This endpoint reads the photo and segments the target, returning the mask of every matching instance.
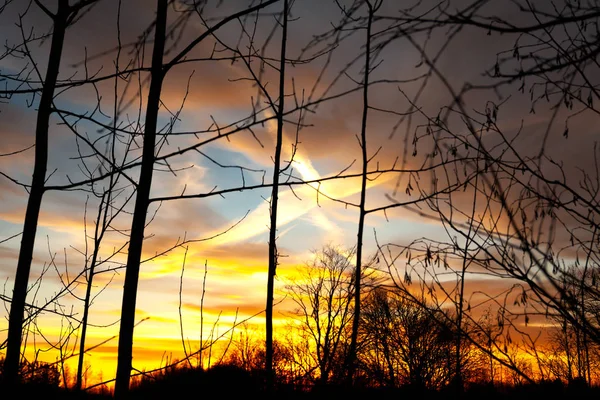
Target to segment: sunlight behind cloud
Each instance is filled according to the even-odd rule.
[[[360,185],[355,184],[358,178],[324,181],[320,184],[313,183],[296,187],[292,190],[284,186],[280,187],[278,218],[277,224],[279,229],[292,222],[319,206],[316,202],[328,202],[327,198],[342,200],[360,192]],[[268,224],[270,212],[269,202],[266,201],[251,211],[241,224],[228,233],[211,240],[210,245],[216,246],[244,241],[268,232]],[[282,151],[289,161],[293,157],[292,166],[294,171],[299,173],[303,181],[313,181],[323,178],[313,166],[309,157],[299,149],[292,155],[292,146],[283,146]],[[324,229],[331,229],[335,224],[321,211],[316,218],[316,225]],[[367,181],[367,189],[383,184],[394,178],[385,174],[376,180]],[[275,136],[277,126],[275,120],[270,120],[268,124],[270,135]],[[290,142],[290,138],[286,134],[286,141]]]

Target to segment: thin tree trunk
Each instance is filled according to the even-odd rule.
[[[462,263],[460,279],[460,286],[458,296],[458,305],[456,327],[456,342],[455,355],[454,378],[454,382],[457,398],[461,397],[463,391],[462,358],[461,352],[462,348],[464,306],[465,280],[466,273],[471,261],[467,259],[470,244],[473,242],[473,238],[477,233],[478,228],[473,226],[475,223],[475,217],[477,206],[477,194],[480,172],[478,168],[474,183],[474,189],[470,222],[464,248],[464,253]],[[478,139],[477,156],[479,157],[481,150],[480,142],[482,140]]]
[[[362,170],[358,228],[357,237],[356,262],[354,281],[354,314],[351,335],[351,340],[347,363],[348,371],[348,383],[352,383],[356,367],[357,351],[357,344],[361,306],[361,284],[362,262],[364,225],[366,214],[366,189],[368,165],[367,138],[367,121],[369,104],[368,101],[368,96],[370,65],[370,52],[372,20],[374,9],[371,3],[367,0],[368,11],[367,36],[366,40],[365,61],[365,68],[363,84],[363,111],[362,116],[360,144],[362,153]]]
[[[590,248],[586,257],[586,261],[581,279],[580,293],[582,326],[584,327],[582,330],[582,341],[584,352],[584,372],[585,380],[588,385],[591,385],[591,373],[589,353],[589,343],[586,326],[588,325],[586,318],[586,300],[585,296],[587,291],[586,290],[585,281],[587,277],[589,264],[592,253],[593,244],[597,234],[597,227],[596,225],[590,243]]]
[[[132,352],[136,302],[142,247],[151,186],[154,163],[157,122],[161,91],[164,74],[163,66],[168,0],[157,0],[157,12],[151,70],[151,79],[146,112],[142,162],[132,222],[123,293],[119,340],[118,361],[115,385],[115,397],[121,397],[126,396],[129,390],[130,376],[132,365]]]
[[[490,380],[493,387],[494,385],[494,372],[493,361],[493,357],[491,356],[492,352],[491,346],[488,350],[490,355]]]
[[[27,205],[16,273],[10,312],[6,354],[3,377],[4,381],[9,384],[18,383],[21,351],[22,330],[29,277],[33,255],[36,233],[46,177],[48,150],[49,121],[52,110],[52,106],[61,60],[67,22],[70,12],[68,0],[59,0],[58,10],[53,19],[54,23],[50,51],[44,84],[40,100],[36,124],[35,161],[31,187]]]
[[[91,298],[91,291],[101,242],[110,222],[108,220],[109,211],[111,207],[113,190],[115,188],[116,180],[115,175],[111,174],[109,181],[108,190],[104,193],[99,206],[94,237],[94,248],[87,282],[86,293],[84,301],[84,308],[82,320],[82,327],[79,350],[79,355],[76,382],[76,390],[82,390],[85,350],[85,346]],[[117,132],[118,116],[118,88],[119,78],[116,78],[114,89],[114,109],[113,130],[113,136],[111,142],[111,159],[114,164],[115,158],[115,139]],[[118,34],[118,39],[119,45],[117,51],[115,66],[115,70],[118,75],[119,71],[119,61],[121,50],[120,28],[121,0],[119,0],[117,11],[117,21],[116,25]],[[102,222],[102,230],[98,229]],[[101,222],[102,213],[104,214]]]
[[[461,358],[462,340],[462,329],[464,293],[465,277],[467,267],[465,263],[467,249],[470,241],[467,239],[465,247],[465,253],[463,261],[463,266],[461,272],[459,296],[458,303],[457,324],[455,356],[454,377],[454,383],[458,396],[461,396],[463,384],[462,379],[462,362]],[[470,236],[471,227],[469,229],[469,234]]]
[[[266,318],[266,351],[265,360],[266,366],[267,390],[272,392],[274,384],[273,357],[273,320],[274,284],[278,259],[276,243],[277,231],[278,196],[283,130],[283,122],[285,87],[285,64],[287,32],[288,4],[288,0],[284,0],[282,29],[281,55],[279,76],[280,80],[279,85],[279,99],[277,115],[277,124],[276,143],[274,159],[273,182],[270,209],[269,255],[267,291],[267,296],[265,312]]]
[[[567,382],[570,383],[571,382],[573,378],[572,369],[572,364],[570,347],[570,343],[568,328],[568,323],[566,319],[564,317],[563,324],[564,344],[565,346],[567,366],[567,371],[568,375],[567,378]]]
[[[110,193],[106,193],[102,198],[98,211],[94,236],[94,246],[92,258],[90,264],[86,286],[86,292],[84,300],[83,313],[81,324],[82,327],[80,340],[76,381],[76,390],[81,390],[82,386],[85,351],[85,345],[90,305],[91,301],[91,293],[97,260],[101,242],[105,232],[107,223],[107,216],[110,205]],[[111,177],[111,183],[109,187],[111,191],[113,186]],[[108,196],[106,203],[104,199]],[[101,217],[104,211],[104,218]],[[106,204],[106,208],[104,208],[104,204]]]

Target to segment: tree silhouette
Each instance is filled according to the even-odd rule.
[[[123,397],[128,392],[132,361],[133,334],[135,319],[135,310],[141,255],[148,207],[155,159],[155,149],[157,129],[157,122],[161,91],[165,73],[163,62],[163,55],[165,48],[168,0],[157,0],[156,19],[151,70],[151,79],[146,109],[143,151],[139,181],[137,185],[135,206],[131,226],[130,241],[128,251],[121,315],[120,328],[118,364],[115,385],[115,397]]]
[[[368,9],[366,33],[366,41],[364,75],[362,84],[363,88],[363,105],[360,137],[359,142],[361,149],[361,159],[362,171],[360,195],[356,253],[356,266],[354,272],[354,302],[353,306],[354,314],[352,322],[352,331],[349,351],[348,354],[348,378],[351,382],[354,377],[355,364],[357,355],[357,345],[359,329],[361,318],[361,281],[363,270],[363,241],[366,213],[366,202],[367,178],[368,164],[370,159],[367,144],[367,125],[369,106],[369,75],[372,69],[371,58],[371,47],[372,23],[374,15],[380,7],[383,2],[377,1],[372,2],[367,0],[366,5]]]
[[[285,89],[286,77],[285,73],[287,37],[289,6],[287,0],[283,0],[282,22],[281,20],[282,31],[280,67],[279,65],[279,86],[278,107],[276,112],[277,118],[277,126],[275,152],[273,162],[273,184],[270,205],[269,246],[266,309],[265,307],[266,325],[266,360],[267,388],[270,392],[273,388],[274,377],[273,366],[273,315],[274,293],[274,283],[279,256],[276,243],[277,237],[277,222],[279,195],[279,183],[281,172],[281,157],[283,136],[285,97]]]
[[[84,9],[94,3],[95,0],[81,0],[72,5],[66,0],[60,0],[54,13],[38,1],[34,2],[53,22],[51,43],[44,78],[39,77],[43,84],[37,112],[35,139],[35,156],[34,169],[31,183],[23,228],[10,311],[6,358],[4,362],[4,368],[3,379],[10,384],[18,383],[18,371],[21,355],[21,346],[24,312],[39,215],[46,182],[50,117],[53,111],[53,104],[58,78],[65,36],[67,27],[75,21],[78,14]],[[23,51],[26,57],[32,57],[28,50],[27,44],[28,38],[24,43],[12,51]],[[40,73],[36,68],[36,73]]]
[[[450,382],[455,367],[449,362],[454,356],[449,357],[455,346],[453,342],[454,336],[451,329],[438,323],[441,318],[435,316],[436,310],[432,309],[428,310],[425,301],[416,303],[396,292],[377,289],[370,293],[365,302],[365,307],[362,316],[362,341],[366,342],[361,353],[367,373],[377,378],[382,385],[394,387],[406,385],[418,390],[443,388]]]
[[[355,249],[346,250],[332,245],[327,245],[320,250],[314,252],[314,258],[308,262],[307,266],[300,271],[300,277],[290,282],[286,287],[289,294],[297,307],[293,316],[298,319],[298,335],[309,344],[314,360],[314,365],[318,372],[318,385],[325,385],[331,382],[340,383],[347,377],[347,373],[344,369],[349,350],[353,312],[353,304],[355,285],[354,281],[355,277],[353,261],[355,254]],[[365,279],[365,267],[360,278]]]

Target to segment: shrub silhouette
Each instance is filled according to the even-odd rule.
[[[212,367],[206,370],[196,368],[182,367],[167,370],[158,374],[150,374],[144,377],[132,386],[132,392],[133,398],[142,399],[166,398],[192,392],[216,393],[227,398],[234,396],[247,396],[261,392],[263,383],[261,372],[249,372],[237,366],[224,364]]]

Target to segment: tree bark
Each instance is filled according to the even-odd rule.
[[[21,353],[22,327],[23,323],[28,284],[42,199],[45,189],[48,154],[49,121],[52,113],[52,106],[61,60],[67,23],[70,12],[69,0],[59,0],[57,13],[53,16],[53,33],[45,78],[37,115],[35,138],[35,156],[33,177],[25,215],[22,237],[17,266],[10,312],[6,354],[3,377],[4,381],[8,384],[16,384],[19,380],[19,368]]]
[[[130,376],[132,365],[132,352],[136,302],[142,247],[152,179],[155,155],[155,150],[157,123],[161,92],[164,75],[163,58],[164,53],[168,0],[157,0],[157,12],[151,70],[151,78],[146,111],[142,162],[135,203],[127,261],[122,303],[117,370],[115,385],[115,397],[120,398],[126,396],[129,390]]]

